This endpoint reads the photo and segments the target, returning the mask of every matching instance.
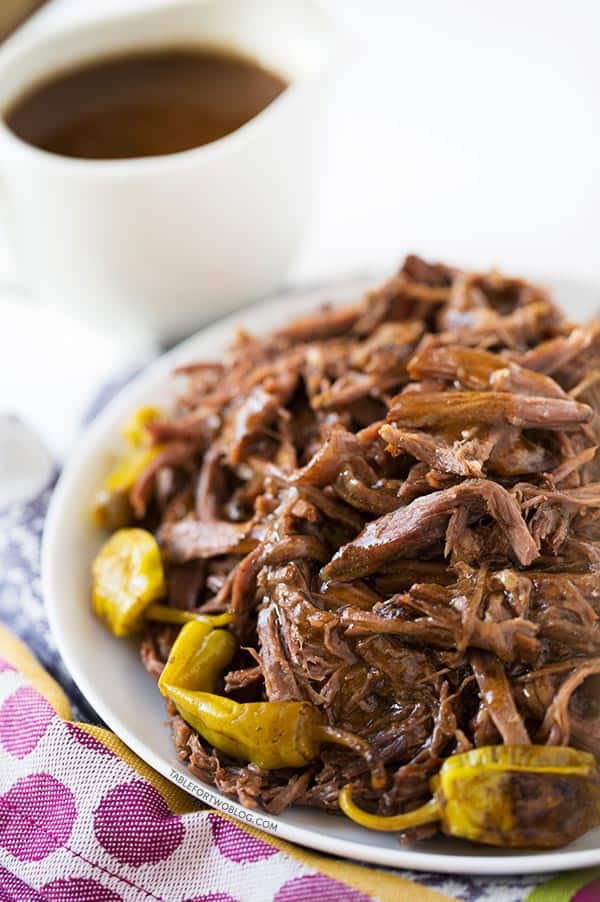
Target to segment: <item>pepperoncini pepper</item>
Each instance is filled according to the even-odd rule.
[[[448,835],[497,846],[552,848],[568,843],[600,822],[600,777],[595,759],[591,754],[567,747],[533,746],[492,746],[479,748],[449,757],[429,783],[434,798],[416,810],[394,816],[380,816],[363,811],[353,802],[351,786],[346,786],[339,794],[339,806],[350,819],[370,829],[396,832],[439,820],[441,830]]]
[[[178,635],[171,649],[168,660],[158,681],[159,688],[163,694],[168,696],[170,691],[167,687],[177,687],[183,690],[192,689],[211,693],[215,692],[218,678],[223,670],[231,663],[237,648],[237,643],[232,633],[221,629],[214,629],[210,623],[194,621],[184,625]]]
[[[150,406],[143,406],[135,411],[124,424],[121,430],[122,434],[130,446],[135,447],[140,447],[148,444],[150,437],[147,426],[161,417],[160,409]]]
[[[109,627],[114,634],[121,637],[130,636],[140,629],[146,619],[178,624],[195,621],[212,626],[221,626],[231,621],[231,615],[227,614],[212,616],[176,609],[155,602],[165,594],[165,582],[160,550],[152,534],[140,528],[118,529],[103,546],[95,559],[92,567],[93,581],[93,606],[96,613]]]
[[[152,437],[146,426],[159,417],[159,411],[151,407],[141,407],[127,420],[122,429],[122,433],[128,443],[128,449],[107,476],[96,494],[92,508],[92,515],[97,525],[103,528],[114,529],[125,526],[133,518],[128,496],[141,473],[164,448],[160,445],[152,445]]]
[[[225,630],[212,630],[206,624],[188,623],[179,633],[159,681],[160,691],[175,703],[181,717],[214,747],[234,758],[252,762],[265,769],[305,766],[318,756],[322,742],[336,743],[351,749],[364,757],[370,768],[374,787],[382,788],[385,783],[385,770],[372,748],[365,740],[323,723],[320,713],[311,703],[290,701],[241,703],[213,693],[219,673],[232,661],[236,646],[233,636]]]

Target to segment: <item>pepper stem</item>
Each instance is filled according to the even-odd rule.
[[[369,829],[388,832],[400,832],[416,826],[433,822],[438,820],[440,816],[440,809],[438,801],[434,798],[415,810],[400,815],[388,816],[376,815],[365,811],[357,806],[352,799],[352,790],[350,785],[346,785],[339,793],[338,800],[341,809],[348,818]]]
[[[160,604],[151,604],[144,611],[145,616],[149,619],[166,623],[183,624],[193,621],[204,623],[213,627],[225,626],[233,621],[233,615],[229,613],[225,613],[217,615],[212,615],[172,608],[166,605]]]
[[[340,745],[350,749],[363,757],[371,773],[371,785],[376,791],[385,788],[387,777],[384,765],[380,757],[369,742],[354,734],[330,725],[323,725],[318,728],[317,738],[324,742],[328,742]]]

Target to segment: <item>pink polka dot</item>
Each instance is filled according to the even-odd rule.
[[[4,868],[0,864],[0,899],[7,902],[41,902],[45,902],[44,897],[34,889],[14,874]]]
[[[120,861],[134,867],[157,862],[168,858],[184,840],[185,828],[181,818],[171,812],[160,793],[148,783],[142,780],[135,780],[113,788],[105,795],[94,814],[94,829],[97,839],[108,852]]]
[[[572,898],[572,902],[597,902],[600,898],[600,878],[587,884],[574,894]]]
[[[5,672],[16,672],[16,669],[7,661],[3,659],[0,659],[0,673]]]
[[[20,759],[24,758],[33,751],[44,734],[56,714],[45,698],[31,687],[27,686],[19,689],[5,701],[0,709],[0,743],[7,752]]]
[[[77,813],[74,798],[69,788],[49,774],[39,773],[26,776],[13,785],[0,799],[0,846],[21,861],[38,861],[65,845],[70,836]]]
[[[11,872],[0,866],[0,899],[4,902],[45,902],[42,896],[35,890]]]
[[[317,899],[321,902],[372,902],[370,897],[344,884],[322,874],[312,874],[294,878],[282,885],[274,898],[274,902],[313,902]]]
[[[43,898],[49,902],[123,902],[122,896],[92,879],[80,877],[82,878],[74,878],[58,879],[42,887]]]
[[[114,753],[98,739],[74,723],[67,723],[66,726],[71,737],[81,745],[88,749],[96,752],[101,755],[109,757],[117,757]]]
[[[254,862],[278,854],[279,850],[261,840],[254,837],[236,825],[215,814],[208,814],[214,840],[221,855],[231,861],[238,863]]]

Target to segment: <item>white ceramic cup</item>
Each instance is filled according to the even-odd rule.
[[[168,4],[62,28],[56,32],[30,39],[0,60],[0,185],[16,240],[24,281],[36,297],[110,328],[143,327],[165,339],[175,338],[203,323],[275,289],[286,271],[306,220],[318,179],[319,144],[329,77],[340,51],[337,32],[316,1],[306,0],[181,0]],[[210,145],[166,156],[110,161],[73,159],[41,151],[16,137],[3,122],[2,114],[26,89],[54,73],[92,59],[139,49],[172,45],[236,47],[289,79],[289,87],[267,108],[241,128]]]

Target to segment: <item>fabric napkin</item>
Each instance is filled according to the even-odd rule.
[[[39,578],[39,552],[45,512],[57,473],[48,454],[32,431],[13,418],[0,417],[0,618],[7,626],[0,626],[0,902],[135,902],[154,899],[169,902],[313,902],[366,902],[371,899],[425,902],[460,900],[471,902],[597,902],[600,898],[600,871],[569,873],[533,889],[543,877],[475,878],[376,869],[311,853],[210,811],[143,763],[116,736],[103,727],[70,678],[52,641],[44,611]],[[17,481],[21,500],[14,500]]]
[[[0,628],[0,744],[2,748],[0,787],[0,898],[24,902],[85,902],[118,902],[122,900],[169,900],[185,902],[233,902],[237,900],[273,899],[279,902],[302,902],[316,896],[325,902],[362,902],[369,899],[444,902],[449,897],[388,874],[317,856],[263,836],[251,828],[242,828],[221,814],[204,811],[198,802],[147,767],[110,732],[98,726],[72,722],[68,696],[6,628]]]

